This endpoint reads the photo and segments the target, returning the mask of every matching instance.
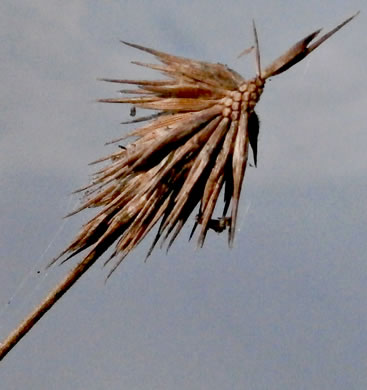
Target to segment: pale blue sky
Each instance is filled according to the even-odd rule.
[[[94,103],[96,98],[116,96],[116,86],[96,81],[97,77],[154,77],[154,73],[130,64],[130,60],[152,60],[148,55],[119,44],[120,38],[176,54],[226,64],[246,76],[255,74],[253,57],[237,59],[237,55],[252,43],[251,22],[256,19],[264,66],[294,43],[320,26],[329,29],[360,9],[362,14],[300,64],[267,84],[257,110],[261,121],[258,169],[248,169],[241,204],[240,225],[234,250],[228,250],[225,237],[211,233],[203,250],[196,250],[194,242],[188,242],[189,225],[167,255],[157,249],[147,263],[143,263],[152,236],[130,255],[105,285],[107,271],[99,261],[0,363],[1,389],[71,389],[75,390],[120,389],[138,390],[167,389],[235,389],[329,389],[338,390],[367,388],[367,239],[366,70],[366,29],[364,1],[265,1],[112,1],[49,1],[3,0],[0,5],[0,187],[0,340],[31,310],[78,260],[44,271],[45,264],[68,244],[88,215],[80,215],[63,222],[62,217],[79,202],[68,194],[86,182],[93,171],[87,164],[111,150],[103,144],[127,131],[119,123],[128,117],[128,108]]]

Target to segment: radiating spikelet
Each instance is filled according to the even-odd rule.
[[[265,81],[268,77],[281,73],[301,60],[339,29],[353,19],[354,15],[314,43],[310,44],[320,30],[316,31],[299,42],[262,71],[260,65],[260,55],[256,29],[254,24],[257,76],[248,81],[224,65],[198,61],[172,55],[131,43],[123,42],[127,45],[155,56],[161,62],[157,64],[134,62],[136,64],[160,71],[168,78],[161,80],[152,80],[101,79],[106,81],[123,84],[134,85],[136,89],[122,89],[121,93],[129,96],[99,100],[101,102],[131,104],[135,107],[158,111],[152,115],[134,119],[127,123],[147,123],[125,136],[111,142],[117,142],[127,137],[137,137],[134,141],[96,162],[109,161],[108,165],[99,170],[90,184],[78,191],[84,191],[84,202],[73,214],[86,208],[100,207],[98,214],[87,223],[76,237],[60,256],[69,255],[64,261],[85,249],[90,249],[85,258],[93,262],[116,241],[115,250],[107,261],[116,258],[111,273],[130,251],[134,249],[153,227],[160,222],[156,236],[149,251],[148,256],[157,243],[169,239],[168,247],[172,244],[186,222],[198,205],[198,213],[193,219],[195,228],[200,225],[198,244],[203,245],[209,228],[221,232],[228,227],[228,244],[233,245],[242,184],[249,155],[249,144],[253,152],[255,167],[257,162],[257,141],[259,130],[259,121],[254,109],[262,93]],[[212,217],[222,189],[224,193],[223,213],[217,220]]]

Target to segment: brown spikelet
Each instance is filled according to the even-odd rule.
[[[127,123],[146,123],[129,134],[111,142],[117,142],[129,136],[137,138],[108,156],[94,162],[110,161],[107,165],[98,171],[90,184],[79,191],[84,191],[84,202],[73,214],[86,208],[95,207],[101,208],[96,216],[90,220],[60,256],[69,255],[64,261],[85,249],[89,249],[88,257],[92,263],[115,242],[115,250],[107,262],[116,258],[111,273],[130,251],[134,249],[153,227],[160,221],[159,228],[148,255],[159,241],[170,239],[168,247],[172,244],[193,211],[199,204],[198,215],[192,220],[201,227],[198,238],[198,245],[203,246],[209,228],[219,232],[228,229],[229,246],[233,244],[242,185],[251,145],[255,167],[257,162],[257,139],[259,131],[259,121],[254,109],[262,93],[266,79],[284,71],[301,60],[352,19],[354,15],[312,44],[320,29],[300,41],[262,71],[260,64],[260,52],[255,24],[253,25],[255,44],[251,49],[255,50],[257,76],[248,81],[224,65],[192,60],[172,55],[138,45],[124,42],[128,46],[147,52],[159,60],[159,64],[133,62],[138,65],[148,67],[164,74],[168,78],[161,80],[152,80],[101,79],[109,82],[132,85],[136,88],[120,90],[125,97],[103,99],[99,102],[131,104],[135,107],[158,111],[152,115],[134,119]],[[213,215],[220,193],[224,188],[224,206],[221,217],[214,220]]]

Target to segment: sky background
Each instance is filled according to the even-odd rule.
[[[224,63],[247,77],[255,74],[253,57],[237,59],[238,54],[253,43],[251,24],[255,17],[259,34],[263,66],[268,64],[295,42],[320,27],[331,28],[360,9],[359,17],[292,69],[268,82],[257,109],[261,122],[257,169],[248,169],[242,194],[239,228],[234,249],[228,250],[226,236],[211,232],[202,250],[195,250],[195,242],[187,242],[191,226],[187,226],[168,254],[157,249],[146,264],[143,260],[152,240],[152,234],[126,259],[105,285],[107,270],[99,260],[9,354],[0,364],[1,389],[97,390],[228,389],[367,389],[367,157],[366,14],[363,0],[317,1],[167,1],[120,0],[91,1],[1,0],[0,11],[0,339],[4,338],[81,258],[44,270],[46,264],[68,244],[93,211],[63,221],[62,217],[78,205],[78,197],[70,193],[86,183],[93,170],[87,163],[114,150],[103,143],[127,132],[120,122],[128,118],[129,107],[96,104],[96,98],[115,97],[118,86],[97,81],[99,77],[134,78],[154,78],[154,73],[130,64],[131,59],[151,61],[150,56],[118,43],[122,39],[187,57]]]

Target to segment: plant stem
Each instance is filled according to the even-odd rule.
[[[94,262],[88,255],[87,257],[68,273],[64,279],[49,293],[46,297],[8,336],[0,345],[0,362],[7,354],[28,332],[42,317],[73,285],[89,268]]]

